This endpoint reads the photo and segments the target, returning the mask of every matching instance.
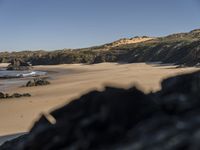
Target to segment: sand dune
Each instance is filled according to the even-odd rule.
[[[103,64],[88,65],[76,64],[72,64],[49,66],[38,66],[33,69],[40,70],[48,70],[50,77],[51,85],[39,87],[33,87],[27,88],[23,87],[15,87],[6,92],[32,93],[32,97],[28,98],[24,98],[0,101],[0,135],[6,135],[16,133],[24,132],[28,131],[34,121],[39,117],[41,113],[47,112],[69,102],[72,99],[79,96],[84,93],[92,89],[101,89],[106,84],[112,84],[116,86],[128,87],[134,84],[139,84],[141,88],[148,92],[152,90],[157,90],[161,87],[159,83],[161,79],[177,74],[185,72],[191,72],[199,69],[196,68],[185,68],[177,69],[173,66],[164,66],[148,65],[144,63],[130,64],[102,63]]]
[[[148,37],[139,37],[137,38],[123,39],[121,39],[117,41],[113,42],[113,46],[111,47],[114,47],[122,45],[130,44],[134,44],[147,41],[154,39],[156,38]]]
[[[115,41],[109,44],[105,44],[104,47],[105,45],[105,49],[103,50],[109,50],[114,47],[123,46],[121,45],[135,44],[147,41],[149,41],[157,38],[149,37],[136,37],[134,38],[126,38]]]

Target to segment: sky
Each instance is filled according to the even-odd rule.
[[[187,32],[194,29],[200,28],[200,0],[0,0],[0,51],[38,50],[53,50],[67,48],[79,48],[99,45],[117,40],[121,38],[128,38],[136,36],[141,36],[145,35],[150,36],[164,36],[172,33],[183,32]]]

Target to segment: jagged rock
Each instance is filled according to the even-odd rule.
[[[107,87],[103,92],[93,91],[73,101],[67,105],[59,109],[52,112],[48,115],[43,115],[35,124],[29,133],[22,139],[16,139],[0,147],[0,150],[55,150],[71,149],[76,150],[105,150],[162,150],[200,150],[200,118],[200,72],[197,72],[189,74],[181,75],[164,80],[161,84],[163,89],[155,93],[145,94],[135,88],[125,89]]]
[[[10,61],[10,65],[8,65],[7,70],[27,70],[31,69],[31,65],[28,63],[27,63],[24,61],[20,59],[15,59],[17,58],[13,59]]]
[[[38,86],[47,85],[51,83],[45,79],[40,78],[36,78],[36,79],[31,80],[27,82],[26,87]]]

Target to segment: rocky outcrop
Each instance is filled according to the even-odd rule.
[[[199,140],[200,142],[200,123],[199,119],[200,111],[200,72],[196,72],[191,74],[181,75],[167,79],[162,82],[162,89],[159,91],[154,93],[146,94],[134,87],[126,89],[107,87],[102,92],[94,91],[84,95],[61,108],[43,116],[38,120],[28,134],[5,144],[0,147],[0,150],[55,150],[71,149],[78,150],[106,150],[176,150],[200,150]]]
[[[36,78],[27,82],[26,87],[30,87],[37,86],[49,85],[51,83],[45,79],[41,78]]]
[[[0,92],[0,99],[6,99],[15,98],[26,97],[30,97],[31,95],[32,94],[26,93],[22,94],[16,93],[11,94]]]
[[[14,58],[14,59],[11,60],[9,66],[8,64],[7,70],[27,70],[31,69],[31,65],[28,63],[27,63],[24,61],[23,60]]]

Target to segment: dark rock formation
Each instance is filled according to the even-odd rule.
[[[41,78],[36,78],[27,82],[26,87],[39,86],[47,85],[51,83],[45,79]]]
[[[8,65],[7,70],[29,70],[31,67],[32,66],[28,63],[27,63],[24,61],[23,60],[14,58],[15,59],[13,59],[10,61],[10,65]]]
[[[145,94],[134,87],[129,89],[123,89],[107,87],[103,92],[93,91],[73,101],[67,105],[59,109],[54,111],[47,115],[43,115],[35,124],[25,138],[13,140],[0,147],[0,150],[61,150],[65,149],[82,150],[123,150],[200,150],[200,118],[200,72],[196,72],[191,74],[181,75],[167,79],[162,82],[162,89],[155,93]]]
[[[11,95],[7,93],[0,92],[0,99],[5,99],[16,98],[25,97],[29,97],[32,95],[28,93],[21,94],[17,93],[15,93],[11,94]]]

